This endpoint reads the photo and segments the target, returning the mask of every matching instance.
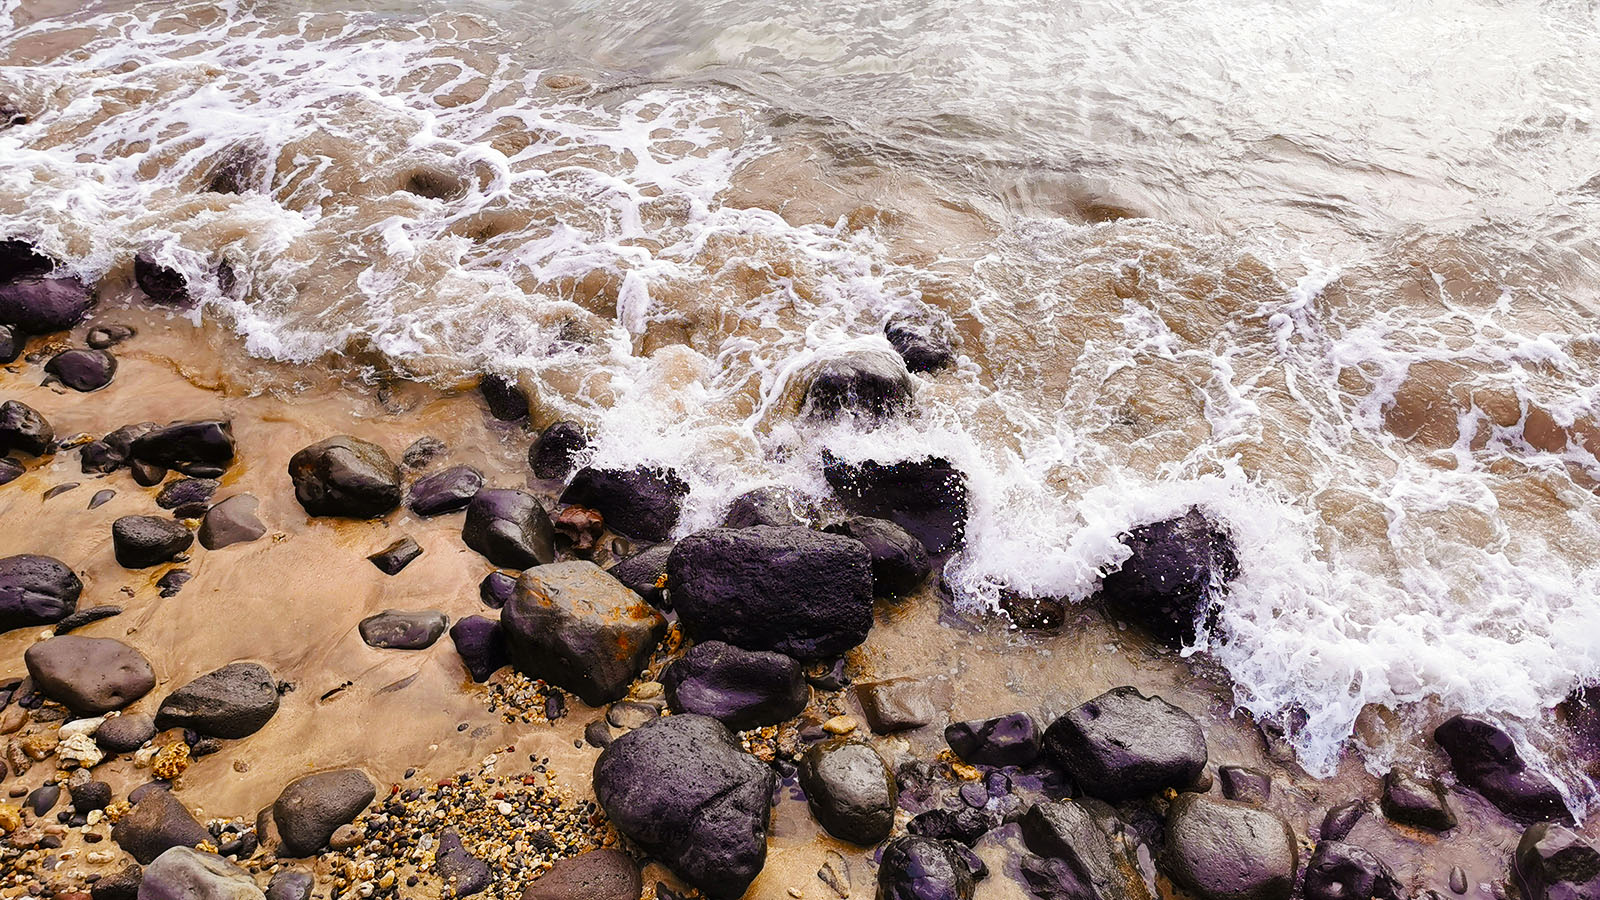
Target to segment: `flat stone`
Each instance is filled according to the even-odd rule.
[[[626,853],[613,849],[600,849],[559,860],[525,889],[521,900],[638,900],[644,889],[639,867]]]
[[[215,479],[205,478],[182,478],[169,483],[157,494],[156,503],[160,508],[172,510],[195,507],[205,507],[220,487],[220,482]]]
[[[27,648],[24,657],[29,673],[40,691],[83,716],[93,716],[120,709],[142,697],[154,687],[155,679],[150,663],[140,652],[122,642],[110,639],[65,635],[35,643]]]
[[[93,349],[107,349],[125,342],[136,336],[136,330],[130,326],[118,324],[106,324],[90,329],[86,336],[86,344]]]
[[[138,900],[265,900],[263,893],[247,873],[218,855],[185,847],[174,847],[161,854],[144,871],[138,894]]]
[[[939,716],[926,683],[913,678],[897,678],[880,681],[858,683],[855,687],[855,694],[862,707],[863,716],[874,733],[885,734],[925,727]]]
[[[408,536],[395,541],[380,551],[369,556],[368,559],[381,571],[390,576],[396,575],[423,553],[422,549],[415,540]]]
[[[694,645],[682,658],[668,665],[662,677],[667,701],[673,710],[711,716],[737,731],[777,724],[799,715],[806,707],[811,695],[798,661],[779,653],[764,651],[747,651],[722,642],[708,641]]]
[[[435,643],[448,626],[448,617],[440,610],[403,610],[389,609],[361,620],[359,630],[364,642],[373,647],[383,649],[418,650],[425,649]]]
[[[192,545],[195,536],[181,523],[164,517],[132,515],[119,518],[113,524],[112,532],[114,553],[118,563],[125,568],[134,569],[148,568],[172,561]]]
[[[412,486],[408,498],[408,505],[417,514],[426,517],[442,515],[466,509],[471,500],[484,486],[484,475],[474,467],[462,465],[449,468],[420,479]]]

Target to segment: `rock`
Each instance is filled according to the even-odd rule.
[[[946,742],[958,757],[969,764],[996,767],[1032,765],[1038,758],[1042,748],[1042,736],[1032,716],[1021,711],[994,718],[953,723],[945,728],[944,735]]]
[[[387,609],[382,612],[361,620],[359,630],[364,642],[370,646],[382,649],[419,650],[432,646],[444,632],[448,624],[448,617],[440,610],[405,610]]]
[[[903,359],[906,369],[913,373],[933,372],[954,365],[955,355],[950,334],[951,330],[949,323],[931,315],[900,314],[890,318],[884,326],[885,337]]]
[[[1158,697],[1145,697],[1134,687],[1126,686],[1113,689],[1060,716],[1045,732],[1045,750],[1085,793],[1113,802],[1146,796],[1166,788],[1186,788],[1203,772],[1207,757],[1205,737],[1198,723],[1184,711]]]
[[[863,682],[855,685],[855,694],[869,726],[874,733],[887,734],[924,727],[935,720],[938,714],[925,682],[910,678],[896,678],[872,682]]]
[[[37,688],[47,696],[60,702],[79,715],[93,716],[120,709],[145,695],[155,686],[154,673],[148,660],[138,651],[117,640],[66,635],[35,643],[26,649],[24,660]]]
[[[529,885],[520,900],[639,900],[644,889],[640,869],[626,853],[613,849],[598,849],[557,861],[550,869]]]
[[[1456,826],[1457,820],[1446,800],[1444,787],[1436,779],[1424,777],[1397,767],[1390,770],[1383,780],[1383,793],[1380,803],[1384,815],[1392,821],[1405,825],[1439,831],[1447,830]]]
[[[59,799],[61,791],[57,785],[47,784],[41,786],[30,793],[25,801],[25,806],[37,817],[43,817],[54,808]]]
[[[139,437],[157,429],[157,425],[153,421],[121,427],[98,440],[84,444],[79,449],[82,472],[86,474],[102,474],[114,471],[130,464],[133,442]]]
[[[188,289],[187,278],[178,270],[158,263],[150,254],[138,253],[134,262],[134,273],[137,284],[150,300],[160,305],[187,308],[192,304]]]
[[[49,273],[55,268],[55,261],[40,252],[26,240],[13,238],[0,241],[0,283],[41,276]]]
[[[1324,818],[1319,836],[1323,840],[1343,841],[1367,810],[1367,803],[1363,800],[1352,800],[1330,809]]]
[[[878,897],[882,900],[971,900],[977,882],[971,860],[956,850],[959,844],[917,836],[903,836],[889,843],[883,851],[878,876]]]
[[[369,555],[368,559],[381,571],[390,576],[396,575],[423,553],[422,548],[409,536],[395,541],[379,552]]]
[[[100,350],[107,349],[125,342],[136,335],[135,329],[129,326],[118,324],[106,324],[91,329],[86,336],[86,343],[90,348]]]
[[[279,707],[278,685],[267,669],[256,663],[234,662],[198,678],[168,695],[158,710],[155,724],[162,730],[178,727],[191,729],[201,734],[228,739],[242,738],[256,732],[270,720]]]
[[[77,277],[28,277],[0,285],[0,324],[12,325],[22,333],[40,335],[69,329],[82,320],[95,303],[92,293]]]
[[[266,527],[256,515],[260,500],[248,494],[240,494],[228,498],[211,507],[204,515],[199,531],[199,541],[208,550],[217,550],[238,543],[252,542],[266,534]]]
[[[1227,799],[1259,805],[1264,805],[1271,795],[1272,781],[1270,775],[1253,769],[1239,766],[1223,766],[1217,769],[1223,795]]]
[[[122,815],[114,824],[111,834],[112,839],[141,864],[148,865],[164,852],[174,847],[193,847],[203,842],[213,841],[213,837],[168,790],[149,790],[129,799],[134,805],[131,811]]]
[[[599,706],[623,697],[667,629],[663,616],[592,563],[579,561],[544,565],[526,571],[519,580],[516,597],[502,610],[502,621],[512,662],[523,673],[575,693],[588,705]]]
[[[196,516],[181,515],[180,518],[195,518],[204,514],[207,505],[220,486],[220,482],[214,479],[204,478],[184,478],[168,483],[156,496],[156,504],[163,509],[186,511],[196,511]]]
[[[841,415],[856,416],[871,423],[902,414],[911,406],[915,388],[903,362],[897,355],[882,351],[860,351],[824,360],[813,368],[802,403],[801,417],[831,421]]]
[[[503,631],[499,623],[481,616],[469,616],[458,620],[450,629],[450,635],[458,653],[473,680],[481,683],[509,662],[509,658]]]
[[[723,520],[722,528],[745,528],[759,525],[776,527],[793,526],[808,526],[812,511],[804,497],[792,489],[781,486],[768,486],[749,491],[734,499]]]
[[[1030,807],[1018,823],[1027,850],[1047,859],[1064,861],[1081,892],[1068,894],[1091,900],[1137,900],[1148,895],[1137,869],[1125,854],[1118,853],[1112,839],[1083,806],[1070,800],[1039,802]]]
[[[514,380],[505,376],[491,373],[483,376],[479,384],[479,389],[491,413],[499,421],[518,421],[529,416],[529,399]]]
[[[1107,608],[1117,617],[1137,625],[1171,646],[1194,644],[1199,629],[1211,628],[1227,585],[1239,572],[1232,538],[1197,508],[1191,508],[1184,516],[1138,526],[1121,537],[1133,554],[1103,580],[1100,594]]]
[[[800,714],[806,707],[810,694],[799,663],[791,657],[773,652],[747,651],[719,641],[708,641],[696,645],[666,669],[662,677],[669,706],[676,712],[687,712],[716,718],[736,732],[783,722]]]
[[[8,457],[0,457],[0,485],[4,485],[19,478],[26,471],[23,465],[15,460]]]
[[[53,427],[38,411],[18,401],[10,400],[0,403],[0,455],[17,452],[30,456],[43,456],[51,452],[55,437]]]
[[[420,516],[429,517],[455,512],[466,508],[476,494],[484,487],[484,476],[477,468],[463,465],[449,468],[418,480],[411,488],[408,500],[409,507]]]
[[[501,609],[514,597],[516,588],[516,577],[503,572],[496,571],[490,573],[483,578],[479,586],[479,596],[484,605],[492,609]]]
[[[529,449],[528,462],[535,476],[542,479],[558,480],[566,478],[576,467],[578,459],[588,447],[588,438],[581,426],[574,422],[560,421],[547,427]]]
[[[462,538],[468,547],[480,553],[494,565],[514,569],[525,569],[552,562],[554,558],[553,529],[548,515],[534,496],[516,490],[486,489],[478,492],[468,504]]]
[[[109,718],[95,731],[96,744],[111,753],[130,753],[139,749],[155,737],[157,732],[154,720],[150,716],[138,713],[126,713],[120,716]]]
[[[855,517],[827,526],[825,530],[830,533],[841,534],[859,541],[867,547],[870,555],[875,595],[885,597],[898,596],[914,592],[930,574],[932,566],[923,544],[903,528],[887,520],[868,517]]]
[[[71,802],[73,809],[77,812],[85,814],[95,810],[103,810],[112,802],[113,794],[110,784],[102,781],[90,781],[71,788]]]
[[[584,740],[592,747],[603,749],[610,746],[614,739],[613,733],[609,723],[602,717],[591,722],[584,729]]]
[[[273,874],[269,882],[266,894],[267,900],[309,900],[315,881],[312,874],[301,869],[285,868]]]
[[[1248,805],[1197,794],[1181,794],[1168,811],[1166,869],[1171,878],[1203,900],[1288,900],[1293,890],[1297,871],[1298,853],[1294,834],[1287,822],[1272,812]]]
[[[741,896],[766,862],[766,836],[776,778],[772,770],[741,749],[735,737],[716,720],[695,714],[661,718],[642,728],[620,736],[600,754],[594,769],[594,787],[599,803],[618,830],[672,869],[679,877],[715,900],[732,900]]]
[[[561,546],[573,552],[586,555],[596,547],[603,536],[605,527],[602,516],[597,511],[578,506],[567,506],[560,509],[552,522],[554,530],[562,539]]]
[[[1509,734],[1485,720],[1458,714],[1440,725],[1434,732],[1434,738],[1450,757],[1459,782],[1476,790],[1507,815],[1525,823],[1540,821],[1570,821],[1570,814],[1560,792],[1548,776],[1529,770]]]
[[[584,506],[599,511],[613,531],[641,541],[658,542],[667,539],[679,519],[681,503],[689,491],[688,485],[673,469],[642,467],[627,470],[586,468],[580,469],[559,498],[563,504]]]
[[[148,568],[171,561],[191,546],[195,537],[182,523],[158,516],[123,516],[113,523],[112,533],[114,552],[117,562],[125,568],[133,569]]]
[[[91,889],[92,900],[136,900],[139,886],[142,880],[143,870],[139,865],[131,863],[119,871],[101,878],[95,882]]]
[[[994,824],[984,812],[963,804],[958,809],[935,808],[920,813],[910,819],[906,827],[907,833],[942,840],[958,841],[970,847],[985,834],[989,832]]]
[[[673,604],[687,633],[696,640],[720,640],[752,650],[775,650],[805,661],[836,656],[863,642],[872,625],[872,585],[869,555],[861,542],[800,527],[781,528],[758,526],[744,529],[713,529],[696,533],[678,542],[669,557],[668,572]]]
[[[466,852],[457,832],[452,828],[446,828],[440,834],[434,864],[436,872],[450,889],[449,896],[461,897],[480,893],[489,887],[493,880],[488,864]]]
[[[675,542],[663,542],[651,546],[619,561],[608,571],[614,577],[649,603],[660,609],[670,609],[665,592],[667,577],[667,564]]]
[[[145,869],[137,900],[264,900],[264,894],[247,873],[218,855],[185,847],[174,847],[164,852]]]
[[[63,619],[75,612],[83,583],[66,565],[51,557],[25,554],[0,558],[0,633],[18,628],[48,625]]]
[[[859,515],[886,519],[900,526],[919,540],[930,553],[943,553],[961,546],[964,541],[968,502],[965,476],[946,459],[935,457],[884,464],[870,460],[854,464],[846,463],[824,450],[824,475],[844,507]]]
[[[300,504],[309,515],[363,519],[382,516],[399,505],[402,494],[399,469],[382,448],[375,444],[347,435],[339,435],[303,448],[290,459],[289,472]]]
[[[610,704],[607,708],[605,718],[606,722],[613,727],[624,730],[632,730],[641,727],[657,718],[661,713],[660,707],[640,701],[622,700]]]
[[[1305,900],[1399,900],[1404,896],[1401,885],[1389,867],[1362,848],[1331,840],[1322,840],[1317,845],[1305,872],[1303,893]]]
[[[443,441],[431,436],[424,436],[418,438],[407,447],[402,456],[402,465],[408,469],[417,470],[426,468],[448,451],[448,447]]]
[[[1592,900],[1600,895],[1600,852],[1571,830],[1559,824],[1539,823],[1531,826],[1525,831],[1515,851],[1512,862],[1511,876],[1523,900]]]
[[[211,476],[231,465],[235,454],[235,445],[230,423],[222,420],[206,419],[176,422],[150,430],[134,438],[130,446],[130,458],[152,465],[200,476]]]
[[[0,325],[0,364],[8,364],[13,362],[20,356],[26,345],[26,337],[9,325]]]
[[[844,738],[833,738],[810,746],[803,756],[799,768],[799,778],[813,816],[834,838],[861,845],[874,845],[888,837],[893,825],[897,791],[894,776],[880,755],[869,744]]]
[[[103,350],[73,349],[59,353],[46,362],[44,369],[46,374],[67,387],[80,392],[93,392],[105,387],[112,381],[117,367],[117,361],[113,355]]]
[[[324,848],[337,828],[354,820],[374,799],[376,792],[374,785],[362,772],[351,768],[304,776],[290,783],[273,803],[272,814],[282,842],[284,855],[295,857],[311,856]]]

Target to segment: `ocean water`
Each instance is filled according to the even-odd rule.
[[[0,235],[30,237],[90,278],[124,278],[136,251],[183,270],[202,303],[190,315],[230,327],[253,354],[366,376],[391,372],[456,385],[487,369],[519,377],[543,422],[575,417],[595,430],[599,462],[674,464],[694,486],[682,531],[712,524],[737,492],[776,480],[821,495],[821,448],[852,458],[948,457],[967,474],[974,499],[968,543],[945,571],[959,604],[990,609],[1001,589],[1086,600],[1127,527],[1200,504],[1234,534],[1243,570],[1203,651],[1229,672],[1240,708],[1280,724],[1312,772],[1357,747],[1377,766],[1398,749],[1368,726],[1386,713],[1420,725],[1459,710],[1498,718],[1540,748],[1548,708],[1600,676],[1600,297],[1600,14],[1592,3],[1455,0],[1304,2],[982,0],[978,2],[573,2],[389,3],[0,0],[0,98],[28,121],[0,131]],[[834,354],[885,348],[883,321],[927,304],[949,316],[962,353],[956,370],[919,380],[915,414],[884,427],[806,423],[797,413],[807,371]],[[1557,755],[1547,760],[1580,800],[1593,789]]]

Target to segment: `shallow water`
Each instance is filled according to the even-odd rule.
[[[404,374],[455,387],[487,368],[517,374],[535,397],[538,423],[578,417],[599,433],[599,460],[674,463],[694,485],[682,531],[712,523],[737,491],[773,479],[821,493],[820,448],[851,457],[948,456],[967,473],[975,501],[968,545],[946,572],[962,607],[984,609],[1002,588],[1085,600],[1127,526],[1202,503],[1233,530],[1244,570],[1207,650],[1230,673],[1238,706],[1284,725],[1308,770],[1332,773],[1354,734],[1370,767],[1411,751],[1417,728],[1457,710],[1523,723],[1542,747],[1541,716],[1579,684],[1600,681],[1600,475],[1597,174],[1600,22],[1590,3],[1332,3],[621,3],[343,4],[0,1],[0,93],[31,120],[0,132],[0,233],[30,236],[115,291],[138,250],[184,270],[205,301],[197,316],[237,333],[244,352],[364,379]],[[920,381],[916,415],[877,430],[806,424],[795,415],[806,368],[846,349],[883,348],[883,319],[922,301],[950,314],[963,343],[959,369]],[[1559,757],[1551,761],[1579,798],[1592,787]],[[1396,710],[1409,727],[1379,729],[1380,709]],[[205,191],[225,169],[240,193]],[[284,376],[262,375],[257,390],[286,391]]]

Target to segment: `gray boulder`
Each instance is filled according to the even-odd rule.
[[[138,713],[126,713],[107,719],[95,732],[96,743],[103,749],[112,753],[128,753],[137,750],[155,737],[158,732],[152,717]]]
[[[401,610],[389,609],[361,620],[358,627],[364,642],[370,646],[382,649],[418,650],[427,648],[437,641],[448,626],[448,617],[440,610]]]
[[[139,793],[131,810],[120,817],[112,828],[111,839],[143,865],[148,865],[172,847],[192,847],[214,839],[208,830],[200,824],[181,802],[165,789],[151,789]]]
[[[722,528],[745,528],[759,525],[777,527],[808,525],[813,512],[805,498],[792,488],[781,486],[766,486],[746,492],[735,499],[724,517]]]
[[[1399,824],[1436,831],[1448,830],[1457,826],[1457,820],[1447,800],[1444,786],[1435,778],[1397,767],[1388,772],[1384,779],[1380,807],[1386,817]]]
[[[829,834],[841,840],[861,845],[873,845],[887,838],[893,826],[897,791],[895,778],[884,759],[868,744],[843,738],[834,738],[812,745],[803,755],[799,770],[800,782],[813,815]]]
[[[549,516],[534,496],[521,491],[501,489],[485,489],[477,492],[468,505],[462,535],[467,546],[481,554],[493,565],[513,569],[526,569],[554,561],[553,530]]]
[[[114,554],[117,562],[125,568],[134,569],[148,568],[171,561],[190,547],[194,540],[193,534],[182,523],[166,517],[133,515],[119,518],[113,523],[112,531]]]
[[[1286,821],[1274,813],[1249,805],[1190,793],[1181,795],[1173,804],[1167,816],[1167,840],[1166,869],[1169,876],[1203,900],[1287,900],[1292,894],[1297,873],[1298,851],[1294,833]]]
[[[209,736],[232,739],[241,738],[254,733],[266,724],[278,709],[280,697],[277,683],[268,670],[256,663],[235,662],[200,677],[167,696],[158,710],[156,724],[162,730],[177,727],[187,728]]]
[[[199,541],[208,550],[216,550],[238,543],[252,542],[263,536],[267,530],[256,514],[260,500],[248,494],[240,494],[228,498],[211,507],[204,515],[199,531]]]
[[[145,869],[138,893],[138,900],[265,900],[265,896],[247,873],[218,855],[185,847],[174,847],[161,854]]]
[[[1203,772],[1207,759],[1205,736],[1199,724],[1184,711],[1158,697],[1145,697],[1135,687],[1125,686],[1110,690],[1061,716],[1045,732],[1045,749],[1085,793],[1113,802],[1146,796],[1166,788],[1185,789]]]
[[[65,635],[32,644],[25,652],[24,657],[28,671],[41,691],[81,716],[95,716],[119,709],[141,698],[154,687],[155,679],[150,663],[140,652],[122,642],[110,639]]]
[[[719,641],[698,643],[665,670],[662,680],[668,702],[673,710],[711,716],[737,731],[777,724],[800,714],[809,702],[810,692],[799,662],[783,654],[763,651],[747,651]]]
[[[339,826],[352,822],[374,799],[376,790],[369,778],[359,770],[345,769],[304,776],[290,783],[272,805],[272,816],[282,842],[284,855],[295,857],[309,856],[323,849]]]
[[[401,504],[402,490],[399,468],[380,446],[345,434],[329,438],[300,450],[291,458],[288,469],[298,501],[309,515],[364,519],[382,516]]]
[[[20,628],[54,624],[75,612],[83,583],[65,564],[51,557],[28,554],[0,558],[0,632]]]

